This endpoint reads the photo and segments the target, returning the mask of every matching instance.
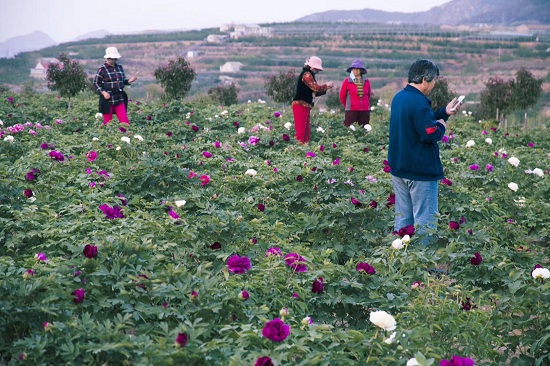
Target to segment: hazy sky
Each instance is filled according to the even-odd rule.
[[[65,42],[92,31],[103,30],[116,34],[139,31],[154,30],[178,30],[217,27],[226,23],[260,23],[293,21],[303,16],[329,10],[354,10],[369,9],[406,12],[425,11],[451,0],[317,0],[310,1],[298,0],[211,0],[207,1],[193,0],[116,0],[108,1],[72,0],[0,0],[0,42],[15,36],[29,34],[36,30],[42,31],[58,42]]]

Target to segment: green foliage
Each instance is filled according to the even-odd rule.
[[[443,77],[439,77],[436,82],[434,87],[430,93],[429,96],[432,101],[432,106],[431,104],[433,110],[437,110],[441,108],[446,106],[453,98],[458,97],[455,92],[449,89],[448,80]]]
[[[513,100],[513,104],[519,109],[524,110],[537,103],[542,93],[542,86],[543,80],[535,78],[532,73],[525,68],[521,67],[516,73],[515,81],[511,88],[511,92]]]
[[[238,103],[238,90],[237,86],[233,83],[229,85],[219,85],[215,87],[208,90],[208,95],[215,101],[219,104],[225,106],[233,105]]]
[[[504,81],[504,80],[498,77],[491,77],[486,84],[486,88],[480,93],[480,107],[478,110],[480,117],[485,119],[494,118],[499,119],[499,116],[513,110],[512,105],[511,88],[513,84],[513,80]]]
[[[159,84],[164,88],[167,100],[173,99],[178,100],[182,99],[188,94],[196,75],[195,71],[184,57],[178,57],[177,59],[169,61],[167,65],[159,67],[154,71],[154,75]]]
[[[86,88],[86,80],[87,76],[79,62],[75,60],[71,60],[68,56],[62,53],[58,56],[59,63],[49,63],[47,71],[47,85],[50,90],[54,91],[58,91],[61,96],[70,99],[75,96]],[[70,108],[70,101],[69,103],[69,110]]]
[[[268,96],[274,101],[278,103],[289,104],[292,100],[296,92],[296,84],[298,75],[294,69],[289,69],[286,71],[280,71],[278,75],[273,75],[265,79],[264,88]]]
[[[342,113],[317,113],[312,116],[312,143],[303,146],[282,138],[293,133],[284,126],[293,119],[290,111],[279,112],[260,102],[224,107],[200,103],[130,101],[128,108],[131,125],[104,124],[95,118],[97,100],[81,94],[70,118],[62,101],[51,93],[30,98],[7,90],[0,94],[0,353],[0,364],[26,364],[201,365],[253,365],[260,356],[269,356],[275,365],[404,365],[414,356],[421,365],[435,365],[455,354],[474,359],[477,365],[545,365],[549,357],[550,281],[532,278],[534,265],[550,268],[548,243],[550,239],[548,155],[550,144],[547,130],[523,131],[481,130],[490,123],[461,114],[450,118],[447,129],[454,134],[439,150],[452,186],[440,185],[440,212],[435,244],[424,248],[416,235],[403,249],[392,249],[394,206],[385,204],[393,190],[390,175],[382,170],[387,156],[388,108],[376,105],[371,113],[371,131],[346,129],[341,123]],[[274,343],[261,335],[265,322],[279,317],[290,326],[289,338]],[[271,247],[278,247],[283,254],[300,253],[309,270],[296,273],[280,256],[265,256]],[[369,321],[373,310],[383,310],[395,317],[397,328],[386,332]],[[226,259],[237,253],[250,259],[252,268],[244,274],[230,273]],[[104,204],[121,207],[124,218],[108,219],[98,207]],[[430,276],[425,269],[444,263],[449,267],[449,276]],[[356,264],[366,261],[377,270],[373,275],[357,272]],[[86,244],[96,245],[99,254],[93,259],[83,256]],[[322,277],[325,285],[321,293],[312,293],[312,283]],[[174,346],[179,332],[188,334],[185,347]],[[65,162],[53,161],[49,154],[52,149],[65,155]],[[72,292],[82,288],[86,294],[78,304]],[[484,259],[478,266],[469,261],[477,251]],[[449,229],[449,221],[461,222],[458,230]],[[36,179],[26,179],[31,170],[39,169]],[[200,175],[209,175],[209,183],[201,186]],[[36,260],[40,251],[48,256],[47,262]],[[507,160],[512,156],[521,160],[517,167]],[[251,297],[245,301],[239,296],[244,289]],[[517,192],[508,188],[511,181],[519,185]],[[98,154],[96,160],[87,158],[92,150]],[[540,168],[543,175],[525,173]]]

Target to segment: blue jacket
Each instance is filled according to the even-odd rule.
[[[406,87],[395,95],[391,104],[391,110],[388,155],[388,161],[391,168],[391,174],[397,177],[414,180],[425,181],[432,181],[444,178],[443,166],[440,159],[438,143],[445,134],[445,127],[436,120],[442,119],[446,122],[449,117],[443,107],[434,113],[431,108],[431,100],[425,96],[418,89],[408,84]]]

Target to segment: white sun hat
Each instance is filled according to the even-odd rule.
[[[108,47],[107,49],[106,47],[106,52],[104,58],[109,58],[116,59],[121,58],[121,56],[118,51],[116,47]]]
[[[319,57],[315,56],[312,56],[306,60],[305,65],[315,69],[322,70],[323,70],[322,65],[322,61]]]

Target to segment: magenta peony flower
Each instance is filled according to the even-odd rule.
[[[473,164],[469,166],[470,171],[471,170],[475,170],[473,171],[479,170],[479,165],[475,164]]]
[[[34,168],[26,174],[26,180],[32,181],[36,179],[40,174],[40,170]]]
[[[239,295],[239,298],[244,301],[248,300],[250,296],[248,292],[244,290],[243,289]]]
[[[175,211],[171,210],[168,211],[168,212],[171,217],[175,220],[179,219],[180,217]]]
[[[414,225],[408,225],[398,230],[397,234],[402,238],[406,235],[409,235],[411,238],[415,233],[415,229]]]
[[[56,161],[61,162],[65,160],[65,156],[60,152],[58,152],[54,150],[53,150],[51,151],[50,151],[49,155],[51,159]]]
[[[87,158],[89,162],[92,162],[96,160],[97,158],[97,152],[93,151],[89,151],[86,155]]]
[[[34,194],[32,190],[30,189],[26,189],[23,193],[25,197],[29,198],[33,197]]]
[[[307,270],[307,266],[303,263],[306,263],[306,260],[301,256],[297,253],[289,253],[284,257],[286,265],[290,267],[296,271],[294,272],[306,272]]]
[[[340,160],[341,159],[337,158],[333,161],[332,165],[338,165],[340,164]]]
[[[39,261],[43,262],[47,262],[47,256],[42,252],[38,252],[40,253],[36,254],[35,258]]]
[[[450,221],[449,224],[449,228],[452,230],[458,230],[460,228],[460,224],[458,222],[454,221]]]
[[[208,175],[201,175],[199,178],[201,182],[201,186],[203,186],[207,185],[210,181],[210,176]]]
[[[219,141],[215,141],[214,144],[215,147],[217,148],[221,148],[221,143]]]
[[[273,113],[274,117],[279,118],[281,115],[281,113],[277,111],[276,111]]]
[[[287,134],[283,134],[282,137],[284,141],[289,141],[290,139],[290,138]]]
[[[453,355],[451,359],[449,360],[444,359],[440,361],[440,366],[474,366],[474,362],[472,359],[464,357]]]
[[[238,121],[234,121],[233,124],[234,126],[238,128],[239,126],[240,128],[240,123]]]
[[[107,219],[125,218],[119,206],[110,207],[109,205],[105,204],[99,206],[99,208],[105,215]]]
[[[98,254],[98,247],[90,244],[86,244],[83,251],[84,256],[91,259],[96,258]]]
[[[238,274],[242,274],[247,272],[251,267],[250,259],[248,257],[244,256],[241,257],[237,254],[234,255],[228,258],[227,262],[227,266],[230,272],[232,272]]]
[[[193,290],[192,292],[191,290],[190,296],[191,300],[194,300],[199,297],[199,293],[197,291]]]
[[[535,145],[535,143],[534,142],[530,142],[526,145],[529,147],[534,147]]]
[[[374,209],[376,209],[378,206],[378,204],[376,200],[372,200],[369,204],[369,208],[370,207]]]
[[[360,272],[361,273],[365,273],[371,275],[376,274],[376,271],[374,267],[372,266],[367,262],[359,262],[356,266],[356,270]]]
[[[199,131],[199,127],[195,125],[193,125],[192,128],[193,131],[198,132]]]
[[[317,279],[313,281],[312,286],[312,293],[315,293],[320,294],[323,292],[324,288],[324,279],[320,277],[320,278]]]
[[[360,201],[353,197],[350,200],[353,205],[357,207],[361,207],[362,205]]]
[[[257,205],[257,209],[261,212],[264,212],[265,210],[265,205],[261,203]]]
[[[472,265],[476,265],[476,266],[481,264],[483,260],[482,257],[479,252],[476,252],[472,258],[471,257],[470,262]]]
[[[395,204],[395,195],[396,194],[392,193],[388,196],[386,206],[388,208]]]
[[[250,136],[248,140],[248,143],[252,145],[256,145],[260,142],[260,138],[256,136]]]
[[[441,142],[446,143],[450,142],[449,141],[449,138],[447,136],[443,136],[441,140]]]
[[[266,257],[275,256],[281,256],[282,254],[280,248],[276,247],[272,247],[268,249],[266,253]]]
[[[213,157],[212,156],[212,154],[210,152],[206,151],[205,151],[202,153],[204,157],[209,158]]]
[[[73,302],[77,303],[81,303],[84,299],[85,295],[85,293],[84,289],[80,288],[71,293],[71,295],[74,295],[75,297],[73,300]]]
[[[267,322],[264,326],[262,330],[262,334],[264,337],[276,342],[281,342],[285,340],[290,334],[290,326],[286,324],[279,318],[275,318],[275,319]]]
[[[178,333],[178,334],[175,341],[175,346],[178,347],[185,347],[188,341],[188,335],[185,333]]]
[[[264,356],[263,357],[259,357],[254,364],[254,366],[275,366],[270,357]]]

